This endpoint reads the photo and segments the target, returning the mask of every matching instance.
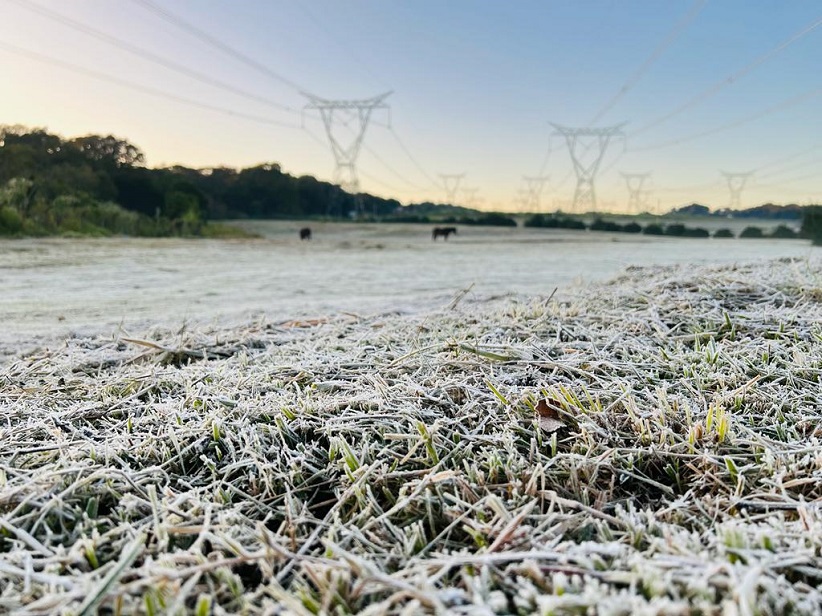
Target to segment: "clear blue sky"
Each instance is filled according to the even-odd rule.
[[[729,190],[720,172],[754,172],[742,193],[742,205],[822,201],[822,24],[822,5],[816,1],[526,1],[245,0],[0,0],[0,76],[4,85],[0,99],[0,123],[46,127],[67,136],[96,133],[125,137],[145,151],[150,165],[244,166],[277,161],[286,172],[332,179],[336,165],[316,110],[300,113],[307,102],[300,89],[328,99],[365,99],[390,90],[390,113],[376,111],[358,161],[362,190],[408,202],[446,199],[439,174],[465,174],[455,201],[467,204],[472,200],[462,188],[477,189],[473,204],[486,209],[516,210],[524,188],[523,176],[550,175],[541,197],[542,210],[568,209],[576,185],[568,149],[549,122],[571,127],[610,126],[624,122],[625,139],[615,141],[606,152],[596,184],[600,209],[617,211],[625,209],[629,193],[621,173],[649,173],[647,205],[664,209],[695,201],[722,208],[729,203]],[[214,40],[267,67],[267,74],[159,17],[152,4],[212,36]],[[28,51],[190,102],[157,96],[31,57]],[[89,27],[135,49],[135,54],[89,33]],[[354,128],[340,124],[333,127],[339,140],[346,145]],[[149,60],[141,50],[184,70],[185,74]],[[578,150],[584,163],[598,149]],[[205,83],[194,75],[205,76],[223,85]]]

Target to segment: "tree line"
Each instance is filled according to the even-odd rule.
[[[235,218],[351,218],[357,216],[380,217],[395,213],[401,206],[398,201],[365,194],[351,195],[337,186],[309,176],[293,176],[283,172],[277,163],[268,163],[242,169],[224,167],[195,169],[179,166],[153,169],[146,166],[143,151],[127,141],[113,136],[91,135],[68,139],[43,129],[18,126],[0,126],[0,235],[32,235],[58,233],[153,235],[208,235],[211,231],[207,221]]]
[[[363,193],[349,194],[336,185],[308,176],[294,176],[282,171],[277,163],[266,163],[242,169],[223,167],[196,169],[180,166],[148,169],[143,151],[127,141],[113,136],[90,135],[68,139],[43,129],[0,125],[0,235],[40,235],[57,234],[161,236],[169,235],[206,236],[241,234],[239,230],[212,222],[227,219],[327,218],[348,220],[354,218],[405,222],[516,226],[516,220],[505,214],[480,212],[444,204],[422,203],[403,206],[396,199],[386,199]],[[570,217],[537,214],[526,220],[525,226],[544,227],[589,228],[595,230],[702,237],[708,232],[676,225],[640,227],[636,222],[624,225],[598,220],[589,225]],[[822,241],[822,217],[819,206],[805,206],[803,228],[799,235]],[[791,237],[794,231],[781,227],[773,237]],[[754,229],[746,230],[741,237],[762,237]],[[718,236],[731,233],[723,229]]]
[[[551,228],[559,228],[577,230],[604,231],[609,232],[692,238],[707,238],[712,236],[707,229],[700,227],[692,227],[679,223],[663,224],[652,222],[644,226],[634,221],[623,224],[597,217],[592,222],[588,223],[576,217],[559,214],[535,214],[527,218],[524,223],[524,227]],[[802,229],[798,232],[785,225],[779,225],[768,233],[758,226],[746,226],[737,237],[755,239],[759,238],[782,239],[813,238],[813,234],[808,225],[809,218],[807,216],[803,223]],[[729,228],[721,228],[714,231],[713,238],[732,238],[736,236]]]

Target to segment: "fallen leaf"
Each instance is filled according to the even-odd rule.
[[[540,399],[535,408],[538,414],[538,422],[541,428],[547,432],[554,432],[567,425],[560,417],[561,405],[557,400],[550,398]]]
[[[330,320],[326,318],[313,318],[315,319],[294,320],[286,321],[279,324],[282,328],[306,328],[315,327],[326,323]]]

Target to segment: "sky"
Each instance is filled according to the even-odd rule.
[[[151,167],[179,164],[200,168],[278,163],[285,172],[333,181],[341,177],[326,129],[343,149],[350,148],[361,128],[357,112],[335,111],[328,128],[308,96],[334,101],[367,101],[390,91],[382,106],[372,109],[355,166],[361,190],[406,203],[434,200],[498,211],[574,211],[579,165],[583,179],[592,177],[597,210],[662,212],[694,201],[717,209],[737,205],[822,203],[822,5],[812,0],[579,0],[490,1],[463,0],[0,0],[0,123],[44,127],[61,135],[114,134],[140,147]]]

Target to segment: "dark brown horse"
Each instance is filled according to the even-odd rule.
[[[304,227],[306,228],[301,228],[299,232],[300,238],[302,240],[310,240],[312,236],[312,233],[310,228],[308,227]]]
[[[457,234],[457,227],[435,227],[432,232],[432,240],[436,240],[441,235],[446,241],[451,233]]]

